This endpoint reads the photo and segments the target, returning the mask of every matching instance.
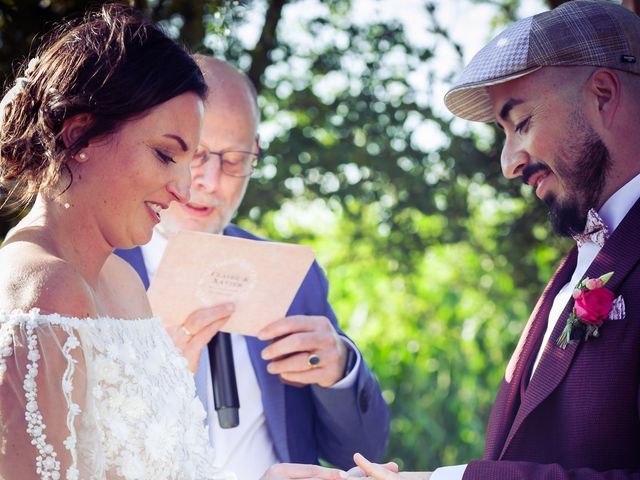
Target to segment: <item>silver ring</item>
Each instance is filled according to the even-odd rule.
[[[320,362],[320,358],[317,354],[313,353],[308,355],[307,360],[308,365],[312,368],[314,368],[318,367]]]
[[[188,337],[190,338],[194,336],[193,335],[183,324],[181,327],[182,332]]]

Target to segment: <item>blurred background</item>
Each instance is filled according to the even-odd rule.
[[[214,54],[245,70],[257,87],[263,120],[260,132],[264,158],[255,174],[235,222],[258,234],[278,240],[312,245],[330,280],[330,298],[345,331],[357,342],[378,378],[392,413],[392,434],[387,457],[399,462],[404,470],[428,470],[444,464],[463,463],[482,454],[485,427],[491,405],[512,350],[540,292],[569,244],[550,233],[545,208],[528,187],[501,178],[498,156],[503,138],[494,125],[475,124],[452,118],[442,102],[444,93],[472,55],[507,24],[564,2],[545,0],[267,0],[225,1],[189,0],[137,0],[128,2],[144,11],[192,51]],[[6,91],[13,83],[16,66],[29,57],[39,43],[39,36],[62,18],[79,15],[95,3],[71,0],[0,0],[0,69]],[[16,216],[0,216],[0,240],[16,221]],[[624,5],[639,13],[640,0],[629,0]]]

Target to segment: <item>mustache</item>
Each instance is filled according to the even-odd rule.
[[[523,184],[528,185],[531,177],[539,172],[544,172],[546,173],[551,171],[549,167],[543,164],[539,163],[530,164],[525,167],[522,171],[522,178]]]

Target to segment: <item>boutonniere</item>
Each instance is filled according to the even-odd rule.
[[[572,311],[568,317],[566,325],[556,343],[563,349],[581,337],[586,341],[591,337],[598,337],[600,334],[599,330],[605,320],[622,320],[625,315],[625,304],[622,296],[615,297],[614,292],[604,287],[615,272],[610,272],[594,279],[586,277],[577,285],[572,294],[574,305]]]

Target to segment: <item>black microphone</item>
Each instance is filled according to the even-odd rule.
[[[218,416],[218,421],[221,428],[232,428],[239,425],[239,401],[232,348],[231,337],[229,333],[219,332],[208,344],[208,349],[213,380],[213,388],[215,409]]]

